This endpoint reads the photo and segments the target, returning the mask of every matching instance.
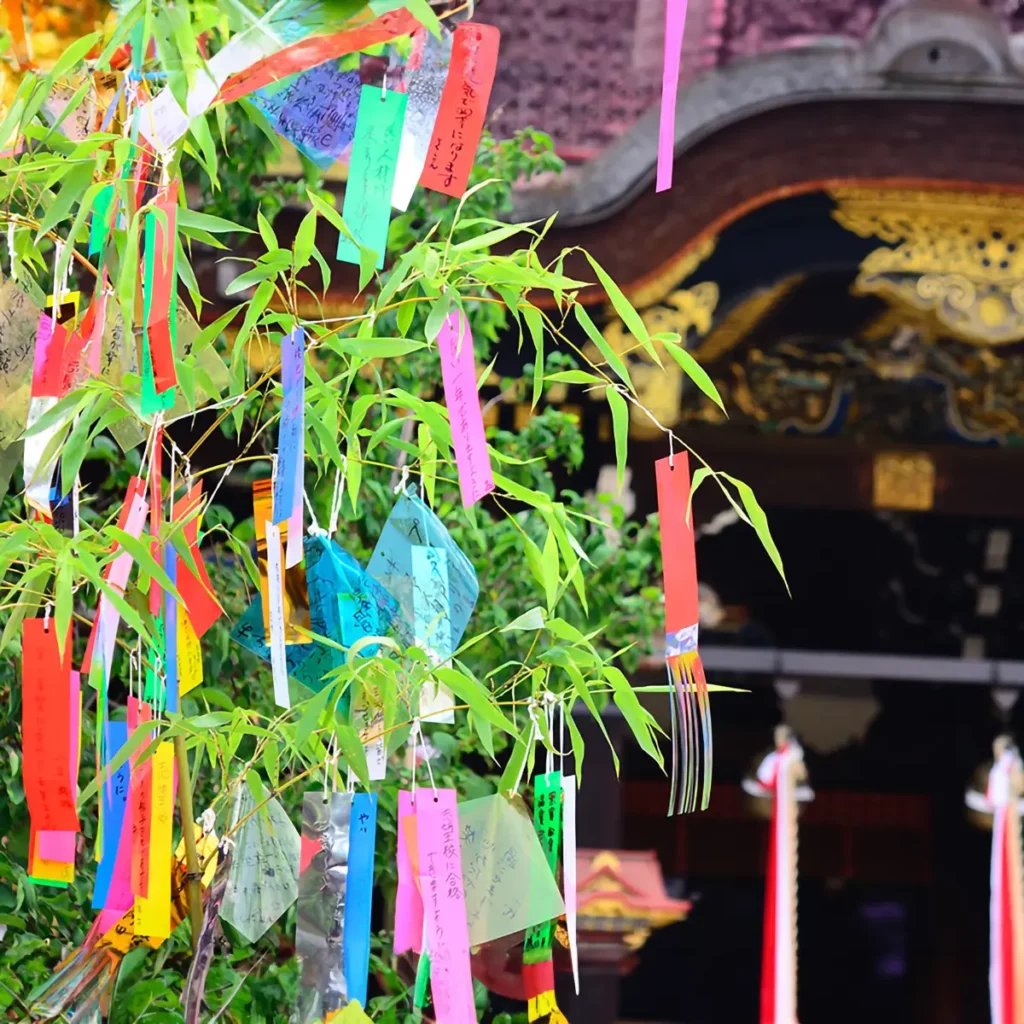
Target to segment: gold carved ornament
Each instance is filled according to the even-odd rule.
[[[928,454],[920,453],[881,452],[875,455],[873,471],[873,508],[906,511],[929,511],[933,508],[936,475],[934,462]]]
[[[879,295],[906,307],[933,313],[946,334],[977,345],[1000,345],[1024,340],[1024,196],[937,191],[837,189],[830,193],[838,205],[833,215],[842,226],[865,238],[876,237],[889,244],[873,251],[862,261],[855,285],[856,293]]]

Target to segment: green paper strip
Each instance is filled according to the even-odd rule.
[[[562,816],[561,797],[561,773],[557,771],[538,776],[534,779],[534,827],[552,873],[556,874],[558,855],[561,839]],[[524,947],[524,962],[535,962],[547,959],[550,955],[550,950],[553,934],[553,922],[549,921],[533,927],[527,931]]]
[[[358,245],[341,233],[336,259],[360,265],[360,246],[377,252],[376,269],[383,269],[391,212],[391,199],[407,99],[407,94],[362,86],[342,214],[346,226]]]
[[[156,390],[149,335],[149,327],[152,299],[152,284],[155,274],[156,218],[154,213],[148,213],[145,217],[144,231],[145,235],[143,297],[143,318],[142,329],[143,335],[141,398],[141,414],[147,416],[171,409],[174,403],[176,388],[170,388],[159,394]],[[172,300],[172,325],[176,309],[176,301]]]
[[[421,954],[417,969],[414,988],[413,999],[414,1014],[417,1020],[422,1019],[422,1011],[426,1004],[428,987],[430,975],[430,958],[425,948]]]

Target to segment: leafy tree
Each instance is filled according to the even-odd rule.
[[[656,526],[626,523],[615,504],[557,490],[552,470],[582,459],[582,439],[573,417],[542,405],[552,384],[574,383],[605,395],[612,414],[620,472],[626,463],[627,403],[641,404],[626,369],[606,345],[600,366],[589,363],[574,336],[600,337],[576,293],[598,280],[639,344],[653,353],[655,341],[712,391],[677,335],[649,336],[627,300],[594,261],[588,282],[565,276],[562,256],[545,265],[537,250],[550,226],[505,224],[512,181],[559,168],[548,138],[533,131],[499,143],[485,135],[466,197],[460,202],[425,193],[391,223],[388,270],[374,275],[370,259],[359,270],[364,312],[335,323],[308,314],[309,302],[326,296],[335,262],[316,247],[318,227],[348,233],[332,197],[312,171],[298,184],[265,180],[274,144],[260,113],[246,101],[194,118],[184,141],[153,174],[188,183],[203,209],[188,210],[183,191],[177,218],[178,276],[200,319],[204,300],[190,261],[194,249],[248,236],[265,250],[231,286],[240,303],[202,328],[178,327],[176,405],[163,417],[179,487],[189,467],[210,496],[226,481],[270,476],[282,404],[276,355],[255,371],[246,356],[256,346],[273,353],[294,326],[307,332],[305,490],[322,526],[340,486],[339,540],[364,565],[405,479],[421,490],[478,571],[482,593],[468,634],[452,662],[434,668],[421,650],[384,637],[374,657],[351,657],[316,695],[293,687],[291,708],[275,707],[269,666],[229,640],[229,629],[260,587],[252,552],[255,525],[212,497],[202,511],[203,551],[225,615],[204,638],[205,683],[158,720],[159,738],[177,743],[182,786],[230,832],[233,795],[243,786],[280,798],[295,815],[302,791],[329,770],[352,771],[367,784],[363,740],[347,708],[354,693],[380,712],[391,765],[381,798],[376,875],[385,897],[393,893],[395,783],[410,783],[409,734],[424,683],[443,683],[454,693],[455,726],[427,726],[437,781],[470,796],[510,789],[553,737],[533,727],[529,711],[549,695],[563,710],[579,765],[584,748],[570,712],[578,702],[594,713],[614,699],[643,750],[661,762],[658,728],[624,677],[644,639],[659,632]],[[149,611],[148,590],[171,583],[146,543],[130,546],[136,565],[123,598],[103,581],[116,543],[127,544],[115,523],[131,474],[146,475],[154,417],[140,413],[144,385],[131,352],[142,331],[140,243],[154,222],[155,198],[136,193],[142,147],[131,130],[98,131],[76,142],[40,116],[48,95],[83,66],[104,70],[130,36],[143,53],[152,37],[156,52],[145,70],[162,71],[179,101],[201,71],[200,35],[212,52],[240,27],[213,4],[136,0],[107,31],[71,45],[47,74],[26,74],[0,129],[0,138],[24,138],[24,151],[0,161],[0,229],[13,228],[13,275],[40,308],[71,270],[96,301],[100,270],[89,254],[89,232],[98,197],[106,191],[118,212],[100,254],[113,291],[106,345],[128,339],[102,375],[86,374],[26,432],[28,437],[54,433],[42,460],[56,456],[62,481],[88,480],[78,534],[71,536],[25,513],[20,497],[7,494],[0,531],[0,648],[9,655],[0,668],[0,772],[10,799],[0,810],[0,924],[9,931],[0,959],[0,1003],[15,1017],[60,955],[84,940],[93,873],[83,849],[75,882],[65,891],[38,889],[26,877],[28,823],[20,777],[20,627],[24,619],[51,610],[58,637],[73,621],[88,627],[101,592],[117,605],[123,623],[109,691],[115,702],[124,696],[136,636],[149,669],[162,644],[160,623]],[[442,400],[436,338],[446,315],[461,309],[472,327],[478,368],[490,366],[499,338],[515,332],[534,354],[526,379],[501,382],[541,409],[523,430],[492,432],[488,442],[497,488],[489,501],[464,511],[459,496],[448,413]],[[230,952],[216,959],[207,988],[208,1004],[231,1019],[285,1020],[295,997],[296,976],[289,943],[294,911],[254,947],[232,933]],[[180,1019],[179,996],[190,956],[187,924],[156,952],[132,951],[122,968],[113,1013],[115,1021]],[[404,1021],[410,1002],[385,928],[378,937],[374,965],[385,994],[370,1002],[375,1020]],[[716,479],[778,563],[763,514],[748,487],[704,468],[697,479]],[[80,781],[84,846],[95,839],[95,801],[101,781],[89,767]],[[287,202],[304,202],[309,209],[291,242],[276,235],[272,215]],[[188,520],[167,516],[153,539],[191,561],[181,537]],[[83,722],[83,765],[93,766],[96,702],[90,690]],[[218,433],[233,445],[229,463],[210,465],[204,447]],[[324,5],[335,26],[363,12],[361,2]],[[153,754],[148,726],[135,730],[124,753]],[[73,652],[78,663],[88,629],[79,629]]]

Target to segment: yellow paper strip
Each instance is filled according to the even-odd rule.
[[[171,932],[171,860],[173,832],[174,776],[174,762],[173,743],[165,741],[158,746],[152,762],[152,814],[149,854],[149,896],[136,898],[134,928],[136,935],[154,938],[167,938]]]

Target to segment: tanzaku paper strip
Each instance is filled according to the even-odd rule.
[[[675,122],[679,72],[688,0],[665,0],[666,6],[662,92],[660,113],[656,192],[668,190],[672,186],[675,140]]]

